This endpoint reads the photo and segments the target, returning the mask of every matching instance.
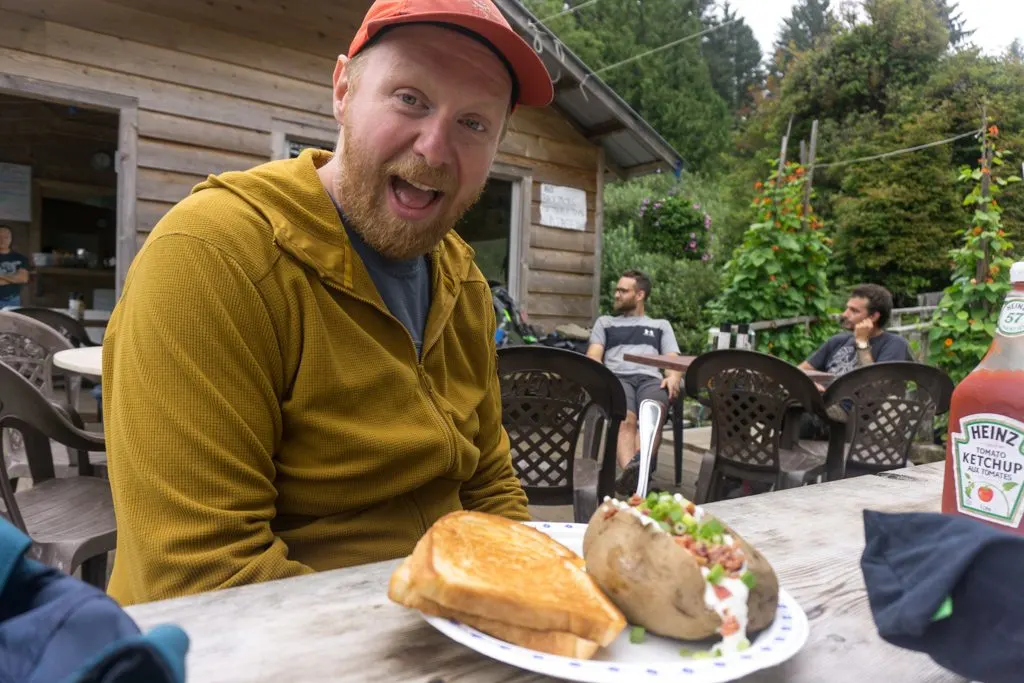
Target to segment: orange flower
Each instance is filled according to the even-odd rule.
[[[979,236],[982,232],[982,228],[979,226],[975,226],[973,232],[974,236]]]
[[[988,175],[992,172],[991,171],[990,169],[986,167],[981,169],[981,173],[984,175]]]
[[[795,172],[797,176],[800,176],[804,174],[804,168],[802,167],[798,167]]]
[[[969,325],[973,326],[975,323],[974,319],[969,319],[968,322]]]
[[[987,284],[991,284],[994,282],[993,278],[989,277],[985,279]]]
[[[780,249],[778,245],[772,245],[771,249],[775,252],[779,251],[779,249]]]
[[[989,127],[988,132],[991,136],[996,137],[998,137],[999,133],[999,128],[995,125],[993,125]]]
[[[754,184],[755,189],[759,190],[763,188],[763,183],[759,181]]]
[[[770,275],[769,278],[772,282],[776,281],[776,276],[774,275]]]
[[[994,265],[990,267],[990,271],[989,271],[992,276],[997,275],[1000,271],[1000,269],[998,265]]]
[[[951,338],[947,338],[944,343],[946,347],[950,347],[953,345],[953,341]]]
[[[1005,231],[1000,229],[997,233],[997,236],[1001,238],[1004,237],[1005,237]]]

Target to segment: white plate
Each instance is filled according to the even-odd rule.
[[[593,659],[587,660],[556,656],[512,645],[453,620],[423,615],[427,622],[455,641],[496,660],[541,674],[588,683],[621,683],[625,681],[684,681],[688,683],[722,683],[735,680],[755,671],[778,665],[795,655],[805,644],[809,634],[809,626],[805,613],[785,589],[780,589],[779,604],[776,619],[770,627],[759,633],[748,650],[712,659],[694,659],[680,655],[680,649],[708,649],[714,641],[690,643],[647,634],[645,641],[636,645],[629,643],[629,626],[609,647],[600,649]],[[528,522],[581,556],[585,524],[572,524]]]

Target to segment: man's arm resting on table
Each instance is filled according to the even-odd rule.
[[[670,400],[674,400],[681,389],[681,385],[684,373],[677,370],[664,370],[665,379],[661,385],[668,391]],[[669,352],[664,355],[671,357],[680,357],[681,354],[677,352]]]
[[[511,461],[509,438],[502,424],[501,394],[494,341],[494,325],[489,330],[489,352],[493,362],[487,374],[489,384],[484,398],[477,410],[479,429],[475,443],[481,453],[476,472],[460,489],[460,501],[465,509],[490,513],[520,521],[529,521],[528,501]]]
[[[103,378],[109,464],[118,528],[118,566],[109,590],[116,599],[140,602],[311,573],[313,569],[288,559],[288,549],[271,529],[275,506],[273,449],[282,429],[278,396],[283,390],[283,369],[272,322],[258,290],[237,262],[209,244],[187,235],[171,234],[151,239],[141,252],[106,337]],[[187,296],[182,296],[180,274],[190,272]]]

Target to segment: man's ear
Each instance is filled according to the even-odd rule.
[[[345,97],[349,91],[349,71],[348,66],[351,60],[345,55],[339,55],[336,64],[333,75],[333,99],[332,108],[334,116],[339,125],[343,124],[344,116],[344,110],[346,102]]]
[[[869,317],[877,328],[879,324],[880,316],[880,312],[876,312],[872,313],[869,313]]]

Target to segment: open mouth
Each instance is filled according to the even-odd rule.
[[[435,188],[396,176],[390,176],[390,185],[393,196],[399,205],[405,210],[416,213],[428,211],[432,207],[443,197],[444,193]]]

